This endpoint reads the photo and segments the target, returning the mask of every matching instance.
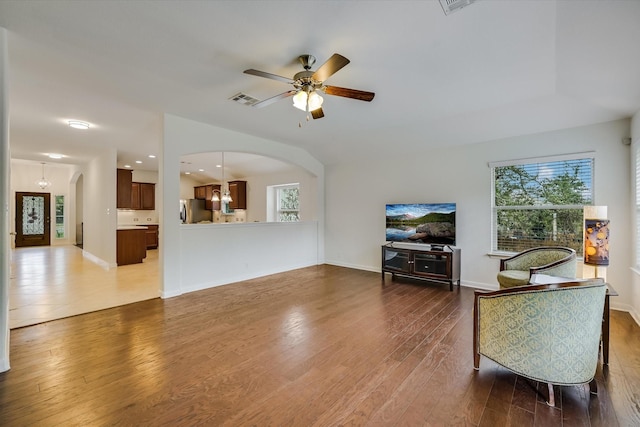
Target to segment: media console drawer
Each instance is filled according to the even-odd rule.
[[[460,259],[461,249],[448,247],[443,250],[417,249],[399,248],[388,245],[382,245],[382,280],[386,272],[392,273],[392,280],[394,280],[396,275],[400,275],[410,277],[427,279],[432,281],[449,283],[452,292],[454,283],[460,284]]]

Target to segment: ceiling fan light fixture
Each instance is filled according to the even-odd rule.
[[[323,98],[316,92],[314,91],[309,94],[308,101],[308,107],[309,111],[313,111],[316,110],[321,107],[323,102]]]
[[[293,106],[303,111],[306,111],[307,100],[307,96],[308,97],[306,92],[302,90],[299,90],[293,97]]]
[[[299,90],[293,97],[293,106],[303,111],[312,111],[317,109],[321,107],[323,102],[323,98],[315,91],[313,91],[308,94],[303,90]]]

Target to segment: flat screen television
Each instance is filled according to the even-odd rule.
[[[391,242],[398,242],[428,244],[436,246],[449,245],[454,246],[456,242],[456,229],[455,225],[456,215],[456,203],[416,203],[412,204],[386,204],[386,241]]]

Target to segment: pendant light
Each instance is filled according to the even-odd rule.
[[[45,178],[44,169],[45,162],[42,162],[42,178],[38,181],[36,183],[40,188],[41,189],[43,190],[51,186],[52,184],[50,181]]]
[[[218,196],[217,190],[214,190],[212,198],[212,201],[217,202],[221,200],[226,203],[229,203],[233,201],[227,186],[225,182],[224,173],[225,168],[224,163],[224,152],[222,152],[222,161],[221,165],[222,169],[222,176],[221,193],[221,197]]]
[[[221,190],[222,188],[222,193],[221,200],[224,202],[228,203],[233,201],[230,194],[228,187],[228,185],[225,181],[224,176],[225,169],[224,160],[224,152],[222,152],[222,185]]]

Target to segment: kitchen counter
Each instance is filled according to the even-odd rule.
[[[118,225],[117,230],[129,230],[144,229],[148,229],[148,227],[147,226],[129,225]]]

